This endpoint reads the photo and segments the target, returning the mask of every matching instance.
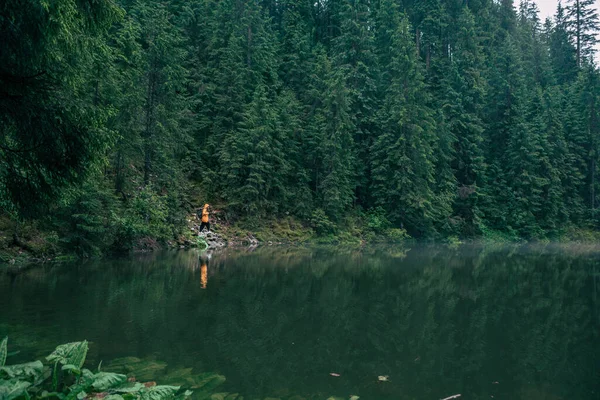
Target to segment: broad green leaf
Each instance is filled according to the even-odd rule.
[[[35,380],[39,379],[43,373],[43,365],[40,361],[36,361],[27,363],[0,367],[0,377],[5,376],[9,378],[17,378],[26,380],[32,378]]]
[[[93,375],[88,369],[83,369],[81,376],[77,379],[77,383],[69,387],[69,392],[67,398],[69,400],[77,399],[77,396],[81,393],[85,393],[85,391],[90,389],[95,377]]]
[[[133,393],[137,392],[145,387],[142,383],[138,382],[134,382],[136,383],[130,383],[112,389],[112,391],[116,392],[117,393]]]
[[[88,349],[88,344],[87,340],[82,342],[74,342],[61,345],[56,348],[53,353],[49,355],[46,359],[51,362],[55,362],[57,361],[64,365],[70,364],[80,369],[84,364]]]
[[[82,376],[89,379],[93,379],[94,375],[89,369],[82,369]]]
[[[104,398],[103,400],[124,400],[124,399],[121,395],[117,394],[111,394]]]
[[[171,399],[180,388],[179,386],[169,386],[164,385],[160,386],[156,386],[147,388],[141,392],[140,400],[162,400]]]
[[[0,380],[0,399],[5,400],[11,400],[25,394],[27,389],[32,384],[29,382],[22,381],[15,379],[9,380]]]
[[[41,399],[45,399],[47,398],[63,400],[67,397],[63,394],[64,393],[43,391],[39,397],[37,398]]]
[[[67,371],[71,373],[76,375],[80,375],[81,374],[81,370],[74,365],[70,364],[66,364],[68,365],[64,365],[62,368],[63,371]]]
[[[207,392],[211,391],[226,381],[226,379],[224,376],[212,373],[206,373],[204,374],[199,374],[195,380],[194,385],[192,385],[192,389],[200,389]]]
[[[104,391],[119,385],[127,381],[126,375],[108,372],[100,372],[94,375],[94,380],[92,384],[93,388],[98,391]]]
[[[4,366],[6,361],[7,353],[7,341],[8,337],[5,337],[0,344],[0,367]]]

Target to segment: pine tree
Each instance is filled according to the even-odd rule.
[[[276,39],[259,5],[251,1],[240,3],[232,1],[223,1],[218,4],[214,13],[216,22],[207,42],[210,46],[205,50],[206,64],[195,66],[201,76],[201,82],[195,96],[196,114],[195,135],[200,153],[200,164],[197,172],[202,182],[213,192],[219,192],[223,190],[219,176],[222,166],[219,155],[221,145],[227,136],[239,129],[245,117],[246,107],[253,99],[256,88],[262,84],[271,99],[281,83],[276,73],[279,69],[276,51]]]
[[[355,147],[352,134],[353,125],[349,113],[349,93],[345,85],[346,77],[340,71],[333,68],[332,63],[322,47],[318,46],[314,49],[313,72],[311,76],[307,111],[304,118],[306,122],[306,139],[308,143],[309,150],[307,155],[312,187],[315,194],[315,202],[331,220],[339,220],[349,208],[354,200],[355,178]]]
[[[550,34],[550,41],[549,46],[551,62],[554,74],[559,84],[575,81],[577,74],[577,53],[575,47],[570,43],[566,16],[565,11],[559,1],[556,13],[554,18],[555,22]]]
[[[142,131],[143,127],[140,115],[143,115],[143,108],[145,95],[144,88],[144,65],[141,43],[141,28],[138,21],[127,15],[122,22],[114,28],[112,48],[114,55],[114,71],[115,77],[113,99],[113,103],[118,111],[115,116],[110,122],[109,127],[118,133],[118,138],[113,148],[111,158],[114,177],[114,189],[123,199],[127,199],[133,188],[141,186],[136,169],[128,168],[129,165],[142,165],[143,155],[139,150],[142,146]]]
[[[278,118],[278,129],[285,138],[284,142],[286,159],[289,164],[289,174],[285,175],[286,201],[279,207],[283,210],[306,220],[314,208],[314,194],[310,188],[310,174],[307,163],[307,156],[312,150],[307,142],[306,124],[302,124],[303,107],[291,90],[284,90],[278,95],[276,103]]]
[[[517,20],[516,10],[514,4],[514,0],[500,0],[498,7],[499,33],[500,31],[501,38],[505,38],[507,34],[510,35],[516,34]]]
[[[357,180],[357,199],[360,204],[369,205],[368,192],[368,149],[372,143],[376,130],[374,118],[377,107],[376,79],[378,75],[373,32],[373,22],[370,2],[366,0],[344,0],[341,5],[339,21],[341,21],[340,34],[332,42],[332,57],[336,68],[341,70],[345,79],[344,85],[348,90],[349,115],[351,120],[353,136],[353,140],[356,146],[355,153],[355,176]]]
[[[553,79],[550,59],[548,55],[548,50],[547,40],[544,34],[539,17],[539,11],[536,4],[529,0],[522,0],[520,4],[518,25],[519,39],[523,56],[523,66],[526,71],[531,71],[533,75],[528,81],[528,85],[531,89],[538,86],[544,88],[553,83]]]
[[[392,55],[383,55],[382,60],[389,60],[389,64],[381,64],[384,71],[383,85],[386,89],[383,106],[379,114],[381,133],[373,145],[371,151],[371,158],[373,181],[372,191],[378,205],[383,206],[395,222],[404,225],[414,234],[432,234],[435,215],[434,164],[432,144],[435,140],[431,110],[427,106],[428,100],[425,96],[425,87],[416,56],[416,51],[409,24],[406,18],[402,18],[395,5],[389,1],[383,1],[378,16],[377,33],[387,39],[380,39],[380,43],[389,40],[392,46],[379,51],[389,51]]]
[[[503,230],[509,228],[512,218],[519,210],[511,207],[519,207],[524,205],[519,201],[524,196],[515,194],[509,184],[509,174],[514,175],[519,171],[515,170],[508,173],[507,168],[518,168],[520,164],[510,166],[509,162],[513,163],[518,156],[516,146],[521,142],[530,143],[525,124],[525,83],[521,60],[516,44],[511,35],[507,35],[504,39],[496,53],[492,65],[486,110],[489,127],[486,139],[488,165],[490,165],[489,176],[490,187],[488,191],[494,204],[488,204],[486,208],[486,217],[493,228]],[[512,155],[508,157],[509,145],[513,145]],[[525,217],[530,218],[529,214]]]
[[[595,51],[594,47],[598,42],[596,35],[600,29],[600,23],[594,0],[567,0],[566,15],[566,26],[576,49],[576,59],[577,65],[581,67],[584,60],[592,61],[593,55]]]
[[[591,218],[595,224],[596,217],[598,185],[597,181],[598,165],[598,137],[600,133],[600,113],[599,109],[600,99],[600,73],[591,65],[580,73],[578,80],[575,86],[577,95],[576,100],[577,112],[579,116],[578,136],[573,138],[578,150],[578,154],[581,161],[582,171],[585,175],[585,188],[581,194],[587,207],[591,214]]]
[[[235,210],[250,214],[263,216],[269,214],[276,213],[278,205],[284,205],[288,199],[286,186],[287,176],[290,172],[290,163],[286,156],[284,148],[288,138],[282,135],[278,121],[277,111],[272,100],[268,98],[267,91],[264,85],[259,85],[256,90],[252,101],[248,106],[238,130],[229,132],[224,141],[220,155],[222,169],[221,173],[224,180],[224,196],[230,206]]]
[[[280,29],[281,54],[282,58],[280,69],[280,76],[283,82],[297,93],[298,97],[302,98],[308,82],[310,59],[312,55],[313,38],[311,34],[311,21],[312,15],[308,2],[299,2],[292,0],[288,0],[282,4],[282,21]]]
[[[572,169],[569,178],[565,183],[565,189],[569,195],[569,208],[572,222],[579,224],[583,224],[587,219],[586,201],[588,198],[586,191],[586,178],[588,174],[587,163],[587,139],[584,114],[580,102],[579,94],[582,88],[577,85],[572,85],[565,90],[560,101],[560,105],[561,113],[559,114],[563,123],[565,139],[567,143],[570,163]]]
[[[551,205],[544,202],[544,192],[548,191],[550,180],[543,175],[553,177],[554,172],[546,151],[546,133],[543,122],[541,94],[539,90],[530,100],[528,104],[522,106],[528,108],[524,112],[524,118],[523,122],[515,120],[511,121],[517,126],[511,131],[505,157],[506,180],[511,191],[512,200],[508,220],[511,227],[517,230],[523,237],[535,237],[543,235],[539,225],[543,208]]]
[[[136,2],[131,12],[142,26],[141,35],[145,74],[144,80],[145,92],[143,111],[143,127],[142,132],[144,159],[143,166],[143,179],[144,185],[150,184],[153,177],[163,176],[171,180],[176,170],[171,168],[173,162],[187,152],[188,138],[181,122],[186,105],[182,94],[187,71],[182,67],[186,56],[180,29],[173,25],[173,16],[167,5],[157,4],[147,5],[141,2]]]
[[[540,219],[541,227],[550,232],[556,232],[569,223],[572,217],[580,213],[581,208],[576,181],[578,173],[572,162],[572,158],[565,135],[565,129],[562,116],[561,103],[561,94],[558,88],[554,87],[545,91],[543,95],[541,115],[542,121],[535,121],[540,123],[539,129],[542,135],[546,135],[545,157],[542,164],[542,173],[548,181],[543,197],[543,207]]]
[[[483,151],[483,136],[485,125],[481,118],[483,114],[483,101],[485,97],[486,83],[481,74],[485,61],[476,31],[474,18],[468,8],[464,8],[458,20],[460,27],[450,62],[443,81],[444,93],[440,95],[443,100],[442,108],[446,117],[448,128],[456,140],[454,154],[453,167],[458,188],[458,195],[454,204],[455,214],[462,220],[464,233],[471,235],[479,233],[481,213],[480,208],[480,199],[486,180],[486,167]]]

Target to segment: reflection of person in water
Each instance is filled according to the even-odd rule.
[[[202,254],[200,257],[200,264],[201,262],[200,270],[201,274],[200,279],[201,287],[202,289],[206,289],[208,281],[208,262],[210,258],[210,254]]]
[[[208,267],[207,263],[208,264],[206,260],[202,260],[201,269],[201,287],[202,289],[206,289],[208,280],[208,273],[207,271]]]

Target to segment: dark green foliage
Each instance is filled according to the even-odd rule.
[[[88,256],[176,239],[184,234],[187,214],[202,201],[222,203],[231,219],[293,216],[305,222],[326,221],[312,226],[327,235],[364,210],[383,210],[391,228],[405,228],[412,236],[478,236],[495,230],[526,237],[553,237],[573,225],[596,227],[600,77],[592,58],[599,18],[588,0],[572,0],[557,9],[554,19],[541,22],[535,2],[523,0],[516,9],[514,1],[402,1],[337,0],[328,2],[203,0],[119,1],[121,8],[109,0],[86,2],[55,1],[46,9],[40,0],[6,1],[0,8],[0,29],[6,38],[0,58],[0,201],[4,212],[16,219],[44,217],[45,226],[57,232],[64,246]]]
[[[80,187],[69,190],[65,195],[64,204],[59,207],[55,214],[57,218],[52,220],[54,226],[60,234],[62,244],[68,248],[73,250],[81,256],[87,257],[100,255],[112,245],[115,232],[115,214],[118,204],[112,190],[101,180],[90,180]]]
[[[312,227],[318,235],[325,235],[334,234],[336,231],[336,227],[334,223],[328,218],[325,212],[321,209],[317,209],[313,211],[310,217],[310,222]]]
[[[0,30],[2,37],[2,49],[0,57],[0,205],[4,211],[16,210],[20,215],[28,217],[39,216],[46,206],[59,195],[61,188],[84,179],[88,170],[102,155],[113,139],[104,126],[110,111],[95,102],[87,86],[94,73],[92,66],[96,57],[100,57],[106,50],[103,36],[107,28],[121,16],[121,10],[110,1],[80,2],[60,0],[49,3],[38,0],[6,0],[0,6]]]
[[[180,390],[180,386],[156,385],[156,381],[148,385],[138,382],[129,383],[126,375],[110,372],[99,371],[95,373],[83,367],[88,349],[88,341],[70,343],[58,346],[46,359],[52,364],[46,366],[40,361],[26,363],[7,366],[0,366],[0,397],[4,400],[23,400],[51,398],[73,400],[97,395],[115,400],[131,399],[136,400],[166,400],[171,399],[182,400],[188,398],[193,393],[188,390]],[[2,343],[6,350],[6,337]]]

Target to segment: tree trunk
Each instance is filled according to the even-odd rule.
[[[576,42],[577,40],[576,49],[576,62],[578,67],[581,67],[581,17],[580,0],[576,0],[576,13],[577,11],[576,20]]]

